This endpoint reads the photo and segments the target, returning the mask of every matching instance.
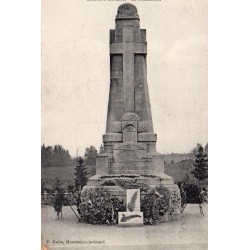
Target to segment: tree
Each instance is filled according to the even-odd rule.
[[[54,146],[53,155],[53,165],[56,166],[68,165],[70,162],[71,157],[70,156],[68,151],[64,149],[61,145],[56,145]]]
[[[207,143],[204,149],[206,154],[207,154],[208,157],[208,143]]]
[[[47,167],[51,165],[51,160],[53,157],[53,148],[49,146],[47,147],[43,144],[41,147],[41,166],[43,167]]]
[[[93,146],[89,146],[91,147],[87,147],[85,150],[84,157],[84,161],[86,165],[88,165],[95,166],[96,164],[97,151],[95,147]]]
[[[105,150],[104,149],[104,145],[102,143],[99,150],[100,155],[102,152],[103,154]]]
[[[203,145],[197,144],[197,147],[195,151],[194,152],[194,160],[193,164],[195,167],[195,169],[191,172],[198,181],[198,183],[203,180],[207,179],[208,177],[208,159],[207,155],[202,146]]]
[[[190,181],[190,178],[188,174],[186,174],[184,178],[184,182],[187,183],[191,182]]]
[[[55,145],[54,147],[48,146],[47,147],[43,144],[41,147],[41,163],[42,167],[46,167],[63,166],[67,166],[71,164],[72,163],[72,159],[67,149],[66,151],[61,145]]]
[[[76,189],[80,189],[80,190],[86,185],[88,177],[88,172],[85,163],[84,159],[81,157],[79,157],[77,161],[78,163],[79,164],[75,167],[75,171],[77,171],[74,173],[75,177],[75,185]]]

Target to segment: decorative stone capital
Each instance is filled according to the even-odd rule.
[[[125,4],[123,4],[119,6],[118,11],[116,18],[116,20],[123,19],[138,19],[139,21],[139,17],[137,13],[137,9],[134,5],[127,3]]]

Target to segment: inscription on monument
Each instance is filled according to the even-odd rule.
[[[140,116],[139,118],[138,114],[132,112],[128,112],[124,114],[122,118],[122,120],[126,121],[139,120],[140,120]]]
[[[133,150],[121,150],[120,152],[119,150],[118,156],[119,162],[121,162],[134,161],[139,160],[137,154],[137,152]]]
[[[135,143],[137,142],[137,130],[135,126],[133,125],[135,124],[128,123],[125,128],[123,134],[123,138],[124,136],[123,140],[124,142]]]

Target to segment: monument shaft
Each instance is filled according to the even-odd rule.
[[[140,28],[139,17],[136,9],[133,5],[125,4],[119,7],[116,19],[116,30],[110,30],[110,91],[106,129],[106,133],[103,137],[103,141],[106,152],[112,152],[115,144],[127,142],[142,143],[146,146],[149,151],[155,151],[156,135],[153,130],[153,126],[147,81],[146,64],[147,47],[146,38],[146,30]],[[127,125],[131,131],[136,133],[136,135],[130,135],[135,139],[128,139],[129,133]]]

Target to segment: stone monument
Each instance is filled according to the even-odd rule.
[[[132,179],[134,183],[141,184],[147,184],[150,188],[158,185],[171,186],[178,194],[179,190],[175,184],[173,178],[164,173],[164,164],[163,155],[157,153],[156,148],[157,135],[154,132],[153,125],[147,80],[147,72],[146,61],[147,53],[146,30],[140,28],[140,21],[135,5],[125,3],[119,6],[116,18],[116,26],[114,30],[110,30],[110,87],[108,109],[106,128],[106,132],[103,136],[104,152],[97,156],[96,171],[96,176],[89,178],[84,190],[100,185],[110,190],[113,195],[125,197],[125,190],[117,184],[117,180],[127,181]]]

